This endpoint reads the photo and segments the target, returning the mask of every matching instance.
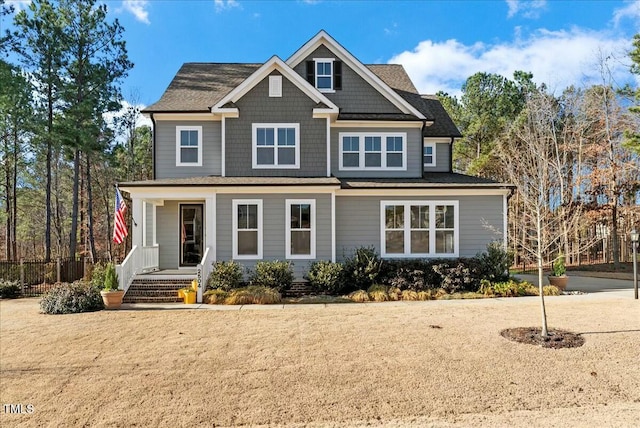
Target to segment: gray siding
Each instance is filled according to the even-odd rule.
[[[396,107],[385,97],[343,62],[342,67],[342,89],[334,91],[336,93],[324,93],[324,95],[337,105],[343,113],[400,113],[400,110]],[[293,69],[306,80],[306,61],[311,61],[315,58],[333,58],[340,60],[330,49],[323,45],[318,48]]]
[[[159,269],[176,269],[179,265],[179,253],[180,249],[179,232],[179,205],[178,201],[165,201],[163,206],[157,206],[156,218],[157,222],[156,231],[158,236],[157,241],[159,245]]]
[[[227,119],[225,123],[226,145],[226,176],[300,176],[305,177],[326,176],[326,119],[312,119],[312,111],[316,103],[283,76],[282,89],[282,98],[273,98],[268,96],[269,83],[267,77],[236,102],[241,116],[237,119]],[[252,169],[252,123],[300,123],[300,169]]]
[[[418,178],[422,176],[423,166],[422,154],[423,152],[421,129],[413,128],[341,128],[331,128],[331,166],[332,174],[337,177],[360,178]],[[382,133],[393,132],[403,132],[407,134],[407,171],[402,171],[393,170],[385,171],[339,171],[339,134],[344,132],[378,132]]]
[[[263,203],[263,260],[285,260],[285,199],[316,199],[316,260],[331,260],[331,197],[327,194],[244,194],[240,195],[218,194],[217,199],[217,260],[232,260],[232,199],[261,199]],[[307,271],[312,260],[298,260],[292,260],[296,277],[302,277]],[[237,260],[248,270],[255,265],[256,261],[252,260]]]
[[[200,176],[215,175],[221,175],[221,122],[217,121],[156,121],[156,127],[155,131],[156,137],[155,166],[156,178],[174,178]],[[203,154],[201,167],[181,166],[176,166],[176,126],[202,126],[203,132]]]
[[[425,166],[424,169],[425,172],[450,172],[450,143],[436,143],[436,166]]]
[[[381,254],[380,229],[380,200],[459,200],[459,253],[460,257],[472,257],[478,253],[486,250],[486,246],[490,241],[502,240],[503,220],[503,201],[502,196],[453,196],[415,197],[359,196],[349,197],[341,196],[336,198],[336,253],[338,260],[343,260],[345,256],[349,256],[357,246],[373,246]]]

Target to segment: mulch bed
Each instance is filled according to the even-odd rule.
[[[584,339],[581,335],[564,330],[554,329],[549,329],[547,338],[541,336],[541,328],[535,327],[520,327],[502,330],[500,334],[507,339],[515,342],[541,346],[541,347],[554,349],[580,347],[584,344]]]

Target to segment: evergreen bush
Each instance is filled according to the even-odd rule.
[[[104,305],[99,289],[88,283],[78,281],[71,284],[61,284],[54,287],[42,297],[40,304],[42,312],[46,314],[63,314],[87,312],[96,311],[104,309]]]

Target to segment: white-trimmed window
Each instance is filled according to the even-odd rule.
[[[339,133],[339,169],[347,171],[354,170],[407,170],[407,138],[406,133],[379,133],[371,132],[359,133],[348,132],[344,133]]]
[[[316,249],[316,219],[315,200],[302,200],[286,199],[286,233],[285,242],[287,259],[315,259]]]
[[[429,167],[436,167],[436,143],[424,143],[423,148],[423,162],[424,166]]]
[[[294,169],[299,168],[300,160],[300,148],[299,123],[285,123],[281,124],[252,124],[253,142],[253,148],[252,165],[254,169],[263,168]]]
[[[322,92],[333,92],[334,88],[333,79],[333,65],[334,59],[322,58],[314,59],[315,65],[315,87]]]
[[[202,166],[202,126],[176,126],[176,166]]]
[[[233,259],[262,259],[263,255],[263,205],[262,200],[245,200],[239,199],[232,201],[232,224],[233,234],[232,239]]]
[[[458,257],[459,251],[459,201],[381,201],[381,253],[383,257]]]

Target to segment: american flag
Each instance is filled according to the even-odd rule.
[[[124,216],[126,209],[126,205],[124,200],[117,186],[116,188],[115,213],[113,240],[117,244],[121,244],[124,240],[124,239],[128,234],[128,232]]]

